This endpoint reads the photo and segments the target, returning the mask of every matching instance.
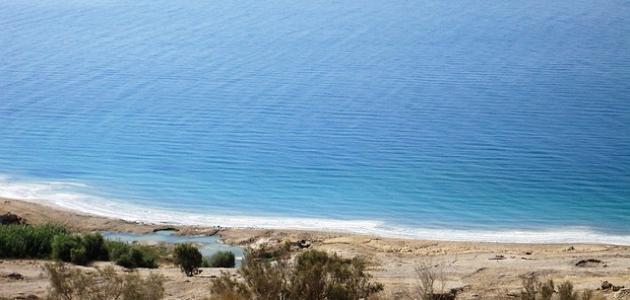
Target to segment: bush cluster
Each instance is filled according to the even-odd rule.
[[[581,294],[573,290],[573,285],[570,281],[566,281],[556,287],[552,279],[550,279],[545,282],[540,282],[536,276],[531,276],[523,279],[523,289],[521,292],[521,300],[550,300],[554,299],[563,300],[591,300],[596,298],[595,294],[590,290],[584,290]],[[557,297],[553,297],[557,288],[558,293]]]
[[[66,266],[62,263],[58,262],[53,264],[47,264],[46,269],[49,275],[51,288],[47,299],[58,300],[113,300],[117,299],[128,300],[153,300],[162,299],[164,295],[163,277],[158,275],[152,274],[143,278],[136,272],[125,274],[119,274],[110,266],[103,269],[97,269],[96,273],[92,272],[88,272]]]
[[[229,251],[219,251],[208,258],[204,258],[202,266],[204,267],[225,268],[233,268],[235,265],[235,257],[233,253]]]
[[[90,233],[92,234],[78,235],[69,235],[65,234],[54,236],[52,243],[52,257],[55,259],[80,265],[85,265],[96,260],[108,260],[108,251],[105,246],[105,242],[101,234],[97,233]]]
[[[52,250],[52,243],[55,236],[62,235],[67,235],[68,233],[63,227],[54,225],[37,225],[33,226],[25,225],[2,225],[0,228],[0,258],[49,258]]]
[[[105,242],[105,247],[109,255],[109,260],[114,262],[118,265],[128,268],[158,268],[157,255],[151,247],[139,245],[133,245],[120,241],[111,241],[109,240]]]
[[[0,258],[51,258],[80,265],[85,265],[93,261],[102,260],[100,261],[111,260],[124,267],[131,268],[141,267],[150,268],[157,268],[156,255],[149,246],[130,245],[119,241],[106,241],[100,233],[92,233],[80,235],[70,234],[64,227],[56,225],[0,225]]]
[[[366,272],[367,262],[361,258],[346,259],[320,251],[310,250],[297,255],[294,262],[290,263],[290,258],[284,255],[285,251],[271,252],[263,248],[256,250],[248,250],[242,265],[238,272],[243,280],[236,279],[229,274],[224,272],[221,276],[213,279],[211,290],[214,296],[225,299],[338,299],[365,299],[382,291],[384,285],[371,281],[372,277]]]
[[[536,276],[531,276],[523,279],[523,288],[520,294],[520,300],[550,300],[554,299],[563,300],[591,300],[596,298],[595,294],[590,290],[586,290],[581,293],[576,292],[571,282],[567,281],[557,286],[557,296],[554,296],[556,289],[554,282],[550,279],[545,282],[540,282]]]

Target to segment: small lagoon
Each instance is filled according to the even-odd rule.
[[[204,257],[209,257],[220,251],[229,251],[235,254],[237,268],[240,264],[244,255],[243,248],[224,244],[215,236],[201,236],[179,235],[172,231],[158,231],[156,232],[143,234],[114,232],[102,232],[104,238],[112,240],[117,240],[130,243],[139,243],[151,245],[156,245],[162,243],[172,244],[183,243],[192,243],[196,245]]]

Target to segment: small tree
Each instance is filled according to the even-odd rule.
[[[182,271],[189,277],[200,273],[199,268],[202,264],[202,255],[197,248],[193,245],[189,243],[179,244],[174,248],[174,254],[175,264],[179,266]]]

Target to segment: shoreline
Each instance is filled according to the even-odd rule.
[[[264,236],[279,236],[340,237],[348,237],[416,243],[442,243],[460,245],[487,245],[493,247],[501,246],[514,247],[557,247],[572,246],[597,247],[626,247],[630,249],[630,245],[606,243],[572,242],[509,242],[439,239],[425,239],[384,236],[373,234],[364,234],[339,230],[312,230],[287,227],[281,228],[270,228],[254,226],[231,227],[227,226],[214,226],[194,224],[182,224],[167,222],[156,223],[105,216],[75,210],[58,206],[46,201],[39,203],[29,200],[6,198],[0,197],[0,213],[10,212],[24,217],[29,224],[55,223],[64,225],[72,231],[79,232],[97,231],[126,232],[142,234],[163,230],[176,229],[179,235],[217,235],[227,243],[244,245],[254,238]]]
[[[0,196],[0,200],[9,199],[31,203],[78,214],[82,214],[110,219],[119,219],[126,222],[159,226],[169,226],[266,230],[320,232],[356,235],[363,235],[397,239],[440,241],[533,244],[598,244],[630,246],[630,235],[604,233],[591,230],[587,227],[566,227],[535,230],[515,229],[482,230],[474,229],[469,230],[441,228],[411,228],[389,225],[380,221],[368,220],[338,220],[315,218],[282,217],[280,218],[242,215],[211,215],[172,211],[156,208],[143,207],[135,204],[125,203],[98,198],[93,201],[73,200],[43,200],[36,198],[17,198]],[[96,203],[105,201],[109,204]]]
[[[630,233],[614,233],[598,231],[586,226],[565,226],[522,229],[500,228],[446,228],[401,226],[378,220],[363,219],[345,220],[310,217],[270,216],[238,214],[215,214],[211,212],[181,211],[138,204],[128,201],[100,196],[89,191],[81,191],[90,187],[82,183],[69,181],[36,181],[0,175],[0,199],[14,199],[76,213],[112,219],[121,219],[130,222],[168,226],[197,227],[244,229],[277,230],[282,231],[291,230],[374,236],[385,238],[440,241],[536,244],[567,244],[580,243],[589,244],[630,245]]]
[[[313,231],[251,228],[234,228],[181,225],[149,224],[97,216],[65,210],[41,204],[14,199],[0,198],[0,213],[11,212],[23,217],[31,224],[56,223],[64,225],[75,232],[98,231],[109,231],[147,233],[170,227],[176,227],[181,235],[217,235],[224,243],[243,246],[266,244],[277,245],[289,241],[309,240],[311,248],[336,253],[344,257],[364,256],[376,264],[372,272],[374,278],[385,285],[385,299],[394,298],[403,291],[411,291],[417,282],[415,267],[427,262],[442,266],[446,272],[446,288],[464,288],[460,299],[477,299],[482,295],[481,299],[493,299],[498,292],[516,292],[520,290],[522,277],[532,273],[543,278],[552,278],[556,281],[571,280],[577,288],[595,289],[605,280],[618,285],[630,286],[630,246],[576,243],[557,244],[553,243],[541,244],[444,241],[391,238],[348,233]],[[200,277],[190,282],[172,266],[164,266],[157,271],[169,275],[167,289],[173,296],[168,299],[179,299],[191,291],[200,295],[207,292],[207,277]],[[24,272],[34,264],[39,265],[41,261],[29,262],[5,260],[0,265],[0,273],[13,271]],[[0,278],[0,290],[6,287],[7,297],[15,294],[20,286]],[[603,263],[585,267],[579,266],[578,261],[595,258]],[[33,275],[33,282],[38,282],[43,292],[46,285],[40,275]],[[206,275],[215,274],[219,270],[209,269]]]

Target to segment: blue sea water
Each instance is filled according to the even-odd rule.
[[[0,2],[0,174],[0,196],[50,202],[73,209],[137,220],[237,226],[288,227],[362,232],[405,237],[502,241],[580,241],[630,244],[630,18],[630,2],[624,0],[410,1],[316,0],[312,1],[138,0],[7,0]]]

